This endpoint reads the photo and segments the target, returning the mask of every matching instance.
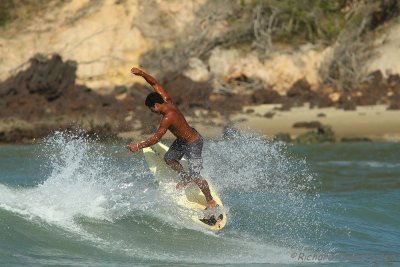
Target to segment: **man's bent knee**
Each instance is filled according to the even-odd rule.
[[[168,165],[172,165],[178,163],[176,160],[172,159],[164,158],[165,163]]]
[[[207,185],[207,184],[206,180],[200,177],[195,177],[197,178],[192,178],[192,181],[197,184],[200,188],[206,187]]]

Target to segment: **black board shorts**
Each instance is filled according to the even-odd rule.
[[[172,144],[169,149],[166,153],[164,157],[165,161],[173,160],[177,160],[177,161],[181,160],[184,155],[188,159],[189,174],[191,178],[200,178],[200,172],[202,168],[202,150],[204,141],[202,135],[198,134],[199,138],[195,141],[191,143],[187,143],[181,139],[177,138]]]

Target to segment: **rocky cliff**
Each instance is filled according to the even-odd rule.
[[[192,1],[171,1],[151,0],[147,1],[129,0],[87,0],[53,1],[43,5],[39,17],[34,14],[16,20],[3,27],[0,33],[0,79],[4,80],[25,67],[25,63],[36,54],[60,54],[63,59],[77,61],[77,81],[93,89],[105,90],[121,85],[129,85],[134,82],[128,71],[131,66],[146,66],[148,70],[161,76],[170,71],[179,71],[195,81],[206,80],[213,76],[225,78],[234,77],[243,74],[249,77],[255,77],[283,92],[299,79],[306,79],[311,85],[320,82],[319,67],[332,53],[335,43],[321,46],[307,42],[285,46],[283,50],[278,43],[269,52],[257,50],[254,42],[261,38],[256,29],[263,20],[257,19],[257,8],[255,1],[208,1],[204,0]],[[384,75],[400,73],[400,65],[389,59],[399,55],[398,49],[393,49],[399,45],[398,32],[400,28],[399,23],[391,23],[375,40],[375,57],[370,59],[366,70],[370,72],[380,69]],[[265,13],[258,16],[268,18],[269,14]],[[259,34],[266,33],[258,29]],[[266,25],[265,30],[272,30]],[[269,41],[262,39],[265,44]]]
[[[129,71],[132,66],[139,66],[153,74],[169,88],[188,113],[194,108],[211,109],[220,115],[234,110],[239,111],[243,104],[282,103],[282,110],[308,102],[317,107],[334,106],[350,109],[358,105],[383,103],[393,108],[399,108],[400,89],[399,82],[400,66],[395,59],[398,55],[400,24],[397,17],[399,6],[396,0],[383,0],[372,3],[361,1],[276,1],[264,2],[248,0],[234,1],[126,0],[65,0],[39,1],[34,10],[21,1],[4,0],[17,11],[25,7],[24,12],[3,24],[0,30],[0,91],[3,122],[18,117],[19,127],[10,122],[2,129],[3,134],[22,127],[29,119],[40,120],[45,114],[68,117],[72,112],[76,121],[85,114],[104,118],[108,126],[94,123],[96,117],[86,120],[105,128],[109,127],[113,133],[124,130],[144,129],[143,121],[138,120],[135,127],[125,125],[133,122],[132,115],[139,110],[127,106],[139,104],[149,90],[142,86],[143,81],[131,76]],[[46,132],[54,128],[56,123],[46,127]]]

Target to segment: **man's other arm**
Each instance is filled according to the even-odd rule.
[[[135,75],[143,77],[153,88],[155,91],[156,92],[161,95],[165,102],[169,102],[171,100],[165,89],[159,84],[155,78],[148,74],[138,68],[135,67],[131,69],[131,73]]]
[[[126,146],[126,148],[130,150],[131,152],[135,152],[146,147],[147,147],[151,146],[155,144],[159,141],[169,128],[170,122],[169,118],[165,117],[164,117],[161,122],[159,127],[152,137],[146,140],[139,143],[133,143]]]

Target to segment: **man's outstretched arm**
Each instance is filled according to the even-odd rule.
[[[168,118],[164,118],[161,122],[159,127],[152,137],[146,140],[139,143],[132,143],[126,146],[126,148],[132,152],[135,152],[146,147],[152,146],[152,145],[156,144],[167,131],[170,123]]]
[[[143,77],[153,88],[155,91],[156,92],[161,95],[165,102],[167,102],[171,100],[165,89],[159,84],[155,78],[141,70],[138,68],[134,67],[131,69],[131,73],[135,75]]]

